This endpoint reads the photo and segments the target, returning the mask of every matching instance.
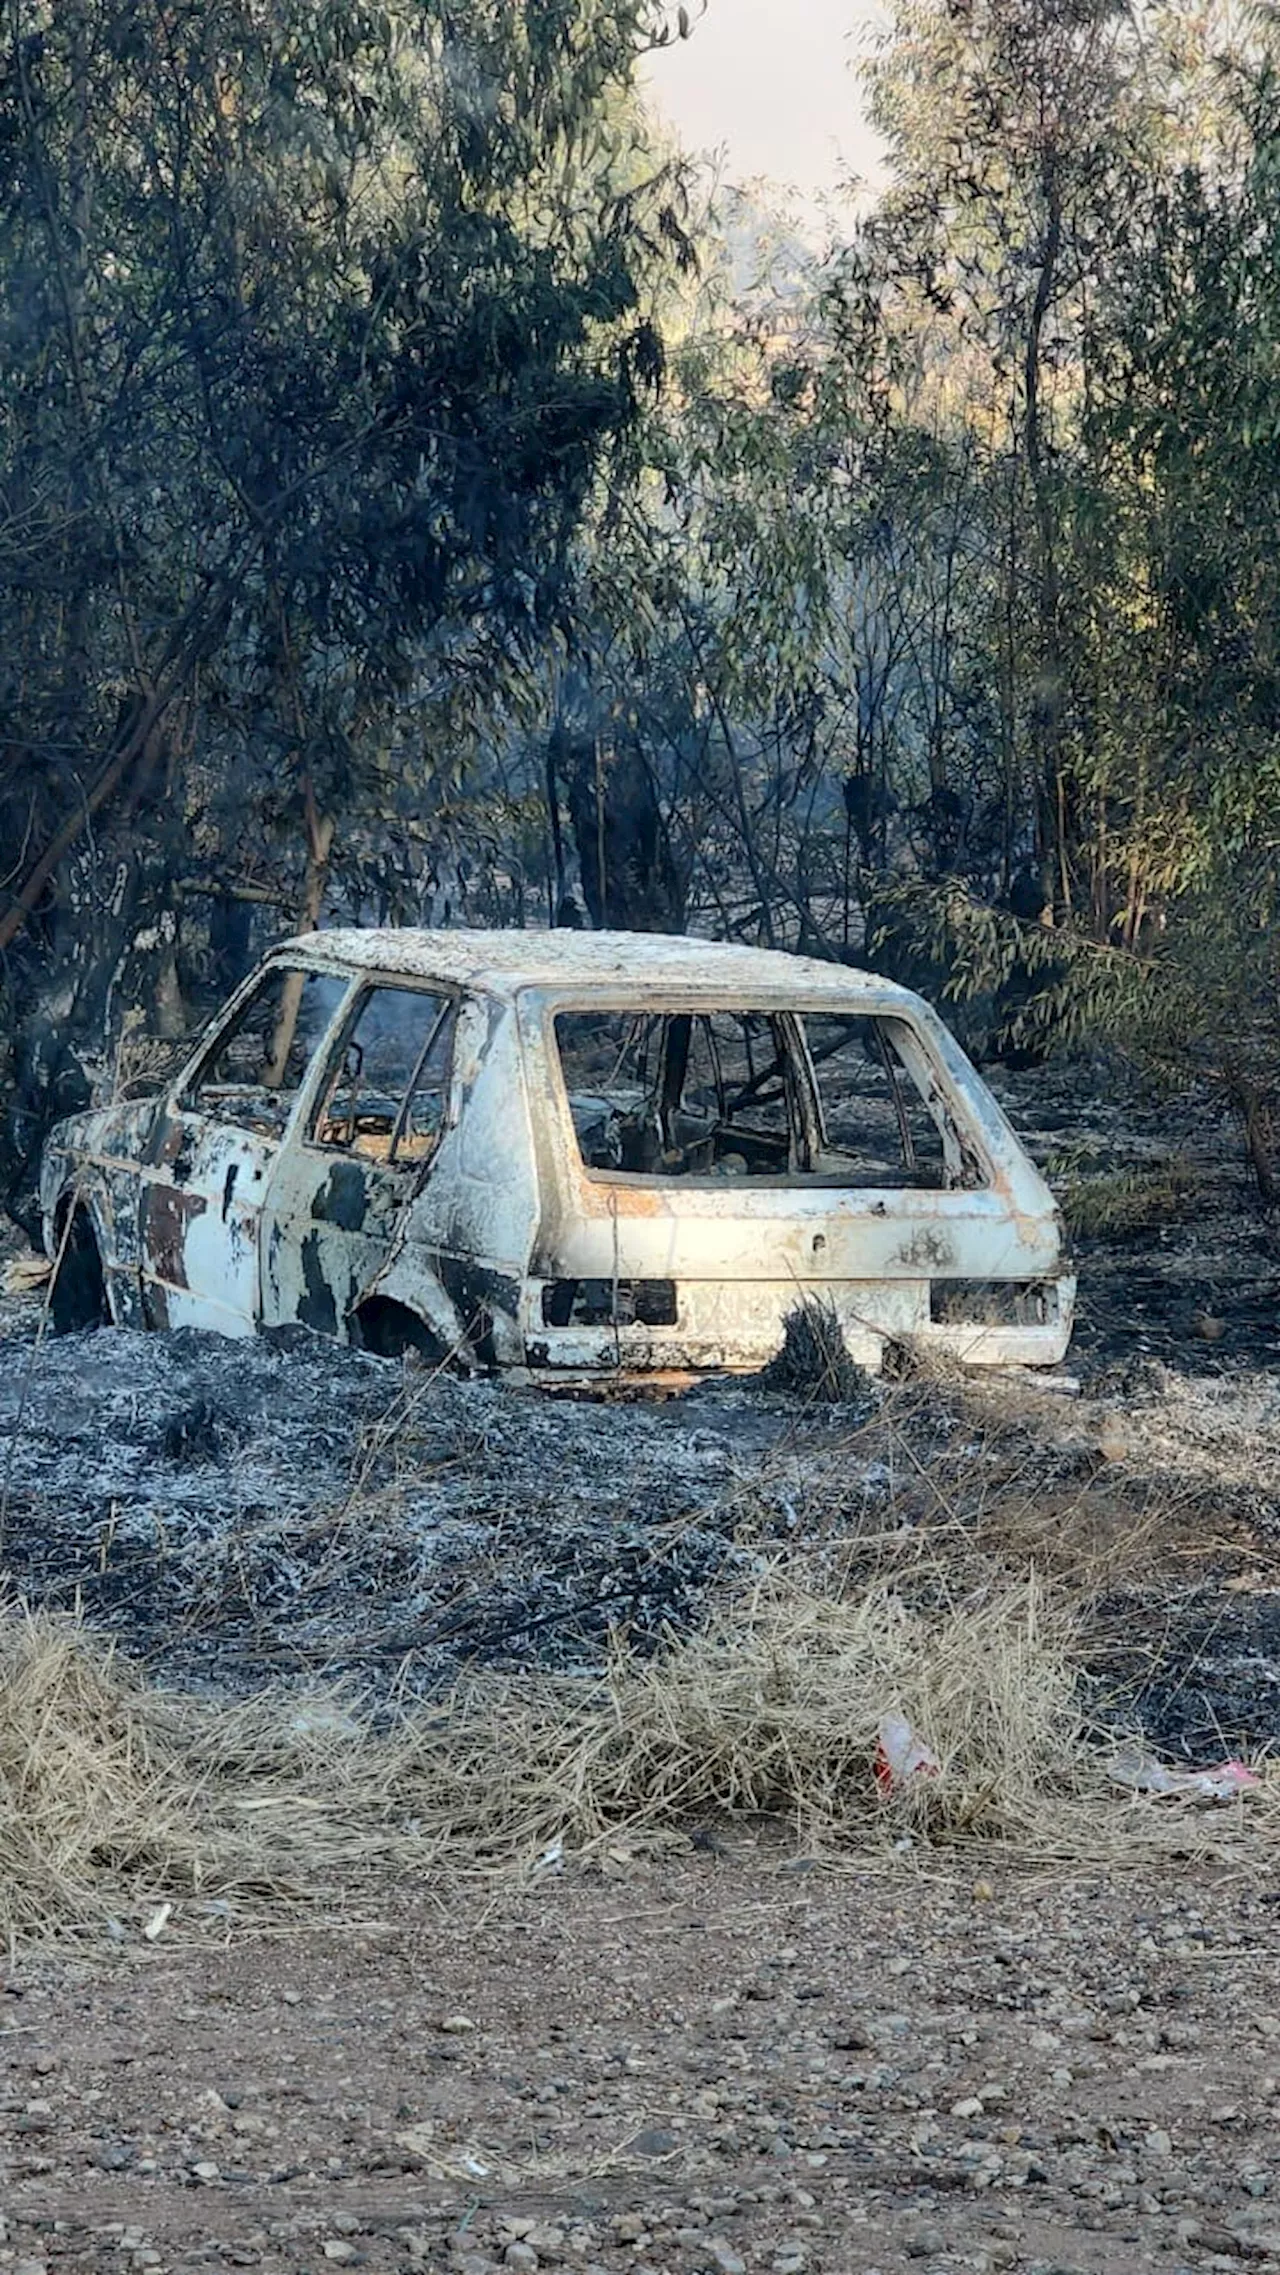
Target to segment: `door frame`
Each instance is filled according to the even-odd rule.
[[[343,1024],[358,977],[316,958],[279,951],[260,962],[206,1027],[162,1096],[138,1178],[138,1252],[144,1317],[155,1327],[191,1325],[241,1337],[255,1332],[261,1320],[261,1228],[263,1207],[280,1154],[292,1142],[299,1115],[308,1112],[320,1070],[329,1067],[333,1035]],[[201,1072],[240,1019],[247,1004],[280,972],[334,979],[341,990],[314,1046],[279,1133],[269,1136],[182,1104],[200,1080]],[[217,1226],[207,1264],[220,1248],[226,1258],[226,1295],[186,1282],[186,1261],[195,1225],[209,1226]],[[202,1270],[201,1280],[217,1276]]]
[[[271,1309],[273,1325],[297,1322],[350,1339],[350,1322],[394,1260],[403,1220],[433,1173],[436,1159],[461,1116],[456,1049],[458,1021],[467,996],[463,987],[433,975],[408,975],[374,968],[355,974],[300,1088],[287,1133],[299,1171],[299,1201],[310,1199],[310,1214],[319,1220],[300,1240],[299,1266],[306,1294],[284,1316],[268,1296],[277,1279],[270,1244],[278,1226],[296,1213],[279,1207],[281,1139],[259,1211],[259,1316]],[[362,1157],[351,1148],[321,1143],[310,1130],[367,1002],[376,993],[427,995],[452,1007],[445,1105],[437,1144],[426,1161],[399,1166]],[[366,1271],[351,1275],[350,1294],[341,1307],[315,1284],[302,1248],[314,1238],[318,1255],[323,1217],[313,1204],[345,1165],[351,1187],[367,1175],[375,1187],[385,1182],[393,1202],[385,1240]],[[353,1243],[361,1237],[360,1229],[346,1231]]]

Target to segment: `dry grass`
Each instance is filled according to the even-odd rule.
[[[1066,1169],[1060,1191],[1062,1210],[1069,1231],[1074,1237],[1103,1239],[1127,1235],[1166,1224],[1194,1201],[1203,1182],[1194,1165],[1177,1155],[1157,1163],[1097,1171],[1078,1164]]]
[[[0,1928],[9,1939],[52,1929],[141,1921],[161,1899],[290,1900],[348,1886],[367,1868],[427,1853],[422,1835],[404,1836],[392,1795],[406,1765],[406,1749],[372,1736],[336,1702],[269,1697],[248,1707],[204,1707],[148,1688],[73,1621],[9,1612],[0,1623]]]
[[[0,1293],[12,1298],[29,1295],[42,1289],[52,1277],[52,1263],[43,1256],[30,1252],[20,1254],[9,1261],[0,1275]]]
[[[418,1725],[409,1775],[415,1818],[449,1856],[528,1867],[568,1849],[656,1844],[729,1821],[780,1820],[807,1856],[982,1846],[1019,1865],[1130,1868],[1152,1860],[1204,1856],[1239,1862],[1245,1830],[1271,1850],[1280,1824],[1280,1785],[1212,1814],[1118,1794],[1107,1773],[1117,1738],[1091,1720],[1082,1670],[1087,1645],[1066,1597],[1051,1598],[1038,1577],[976,1579],[972,1557],[946,1562],[921,1555],[844,1596],[814,1592],[793,1559],[764,1576],[749,1596],[725,1602],[703,1630],[646,1663],[620,1651],[604,1679],[588,1686],[550,1677],[486,1680],[456,1694],[441,1714]],[[879,1724],[887,1713],[904,1715],[941,1765],[885,1800],[873,1774]]]
[[[340,1904],[375,1876],[481,1864],[532,1865],[550,1852],[618,1840],[650,1847],[729,1818],[782,1818],[805,1854],[883,1849],[909,1834],[914,1844],[999,1843],[1014,1860],[1137,1863],[1154,1853],[1217,1845],[1221,1823],[1115,1797],[1081,1712],[1069,1626],[1048,1610],[1035,1582],[928,1618],[884,1588],[845,1606],[770,1580],[697,1637],[645,1666],[620,1657],[605,1680],[585,1687],[550,1678],[488,1682],[379,1737],[336,1702],[272,1696],[245,1708],[197,1705],[147,1690],[73,1627],[11,1618],[0,1651],[0,1923],[9,1939],[116,1924],[135,1935],[161,1900],[176,1901],[181,1923],[321,1899]],[[872,1776],[877,1724],[888,1710],[902,1710],[941,1758],[941,1771],[884,1803]]]
[[[605,1680],[586,1689],[562,1682],[484,1684],[455,1699],[450,1714],[424,1736],[415,1775],[422,1789],[422,1812],[472,1849],[533,1858],[556,1839],[587,1846],[622,1830],[636,1838],[733,1815],[781,1817],[807,1852],[913,1830],[937,1842],[966,1836],[1035,1843],[1047,1803],[1100,1786],[1087,1752],[1067,1623],[1050,1613],[1034,1579],[956,1608],[912,1609],[889,1581],[842,1602],[812,1594],[783,1574],[773,1574],[745,1600],[725,1605],[706,1630],[645,1665],[619,1655]],[[941,1759],[940,1775],[919,1779],[887,1809],[879,1799],[872,1768],[879,1722],[888,1711],[903,1712]]]
[[[1118,1795],[1106,1780],[1106,1743],[1091,1723],[1083,1670],[1095,1646],[1090,1603],[1135,1558],[1146,1564],[1168,1524],[1115,1460],[1081,1461],[1074,1418],[1050,1442],[1033,1416],[974,1398],[943,1406],[907,1387],[856,1432],[807,1457],[797,1536],[779,1550],[760,1476],[742,1482],[729,1515],[758,1575],[752,1587],[714,1603],[699,1631],[646,1660],[620,1643],[603,1675],[590,1679],[545,1674],[475,1678],[435,1706],[374,1727],[342,1693],[268,1689],[248,1704],[206,1703],[149,1688],[74,1622],[0,1611],[0,1929],[12,1937],[118,1921],[136,1935],[158,1902],[175,1901],[178,1922],[322,1898],[341,1904],[374,1874],[533,1864],[550,1850],[663,1844],[728,1819],[781,1821],[806,1854],[993,1842],[1020,1862],[1135,1865],[1156,1855],[1234,1852],[1245,1820],[1270,1852],[1280,1792],[1207,1815]],[[905,1714],[942,1766],[886,1804],[872,1774],[878,1724],[887,1713]],[[344,1511],[338,1535],[353,1550],[367,1511]],[[883,1480],[877,1498],[859,1499],[868,1460]]]
[[[153,1095],[180,1066],[183,1057],[192,1047],[194,1035],[163,1039],[146,1033],[141,1012],[134,1010],[126,1013],[111,1064],[98,1087],[100,1095],[96,1102],[116,1104]]]

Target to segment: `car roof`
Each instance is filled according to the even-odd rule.
[[[293,937],[275,954],[357,973],[373,972],[482,988],[508,999],[523,991],[649,1000],[655,989],[720,995],[751,1008],[782,999],[819,997],[846,1002],[863,994],[881,1004],[914,1002],[912,994],[879,975],[832,961],[689,936],[618,931],[534,930],[436,930],[405,928],[334,928]]]

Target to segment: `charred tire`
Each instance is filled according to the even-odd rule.
[[[359,1309],[354,1321],[360,1348],[382,1358],[401,1358],[412,1353],[431,1366],[445,1364],[449,1355],[440,1340],[416,1313],[389,1299],[374,1296]]]
[[[111,1324],[111,1318],[101,1254],[89,1219],[82,1209],[76,1211],[61,1250],[61,1261],[56,1268],[52,1285],[50,1310],[54,1334],[68,1334]]]

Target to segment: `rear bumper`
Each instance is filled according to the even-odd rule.
[[[985,1301],[974,1297],[971,1316],[934,1318],[930,1281],[681,1281],[675,1291],[675,1323],[654,1326],[629,1315],[630,1306],[620,1300],[617,1318],[548,1325],[544,1313],[565,1307],[544,1301],[544,1291],[571,1283],[528,1282],[522,1309],[526,1365],[535,1371],[640,1372],[676,1370],[755,1372],[774,1357],[783,1344],[787,1316],[805,1299],[829,1305],[837,1315],[850,1355],[870,1373],[880,1372],[888,1345],[902,1346],[925,1357],[930,1351],[970,1366],[1057,1366],[1065,1356],[1072,1330],[1076,1283],[1071,1274],[1057,1274],[1033,1283],[1018,1282],[1019,1302],[1002,1303],[1000,1283],[991,1283]]]

